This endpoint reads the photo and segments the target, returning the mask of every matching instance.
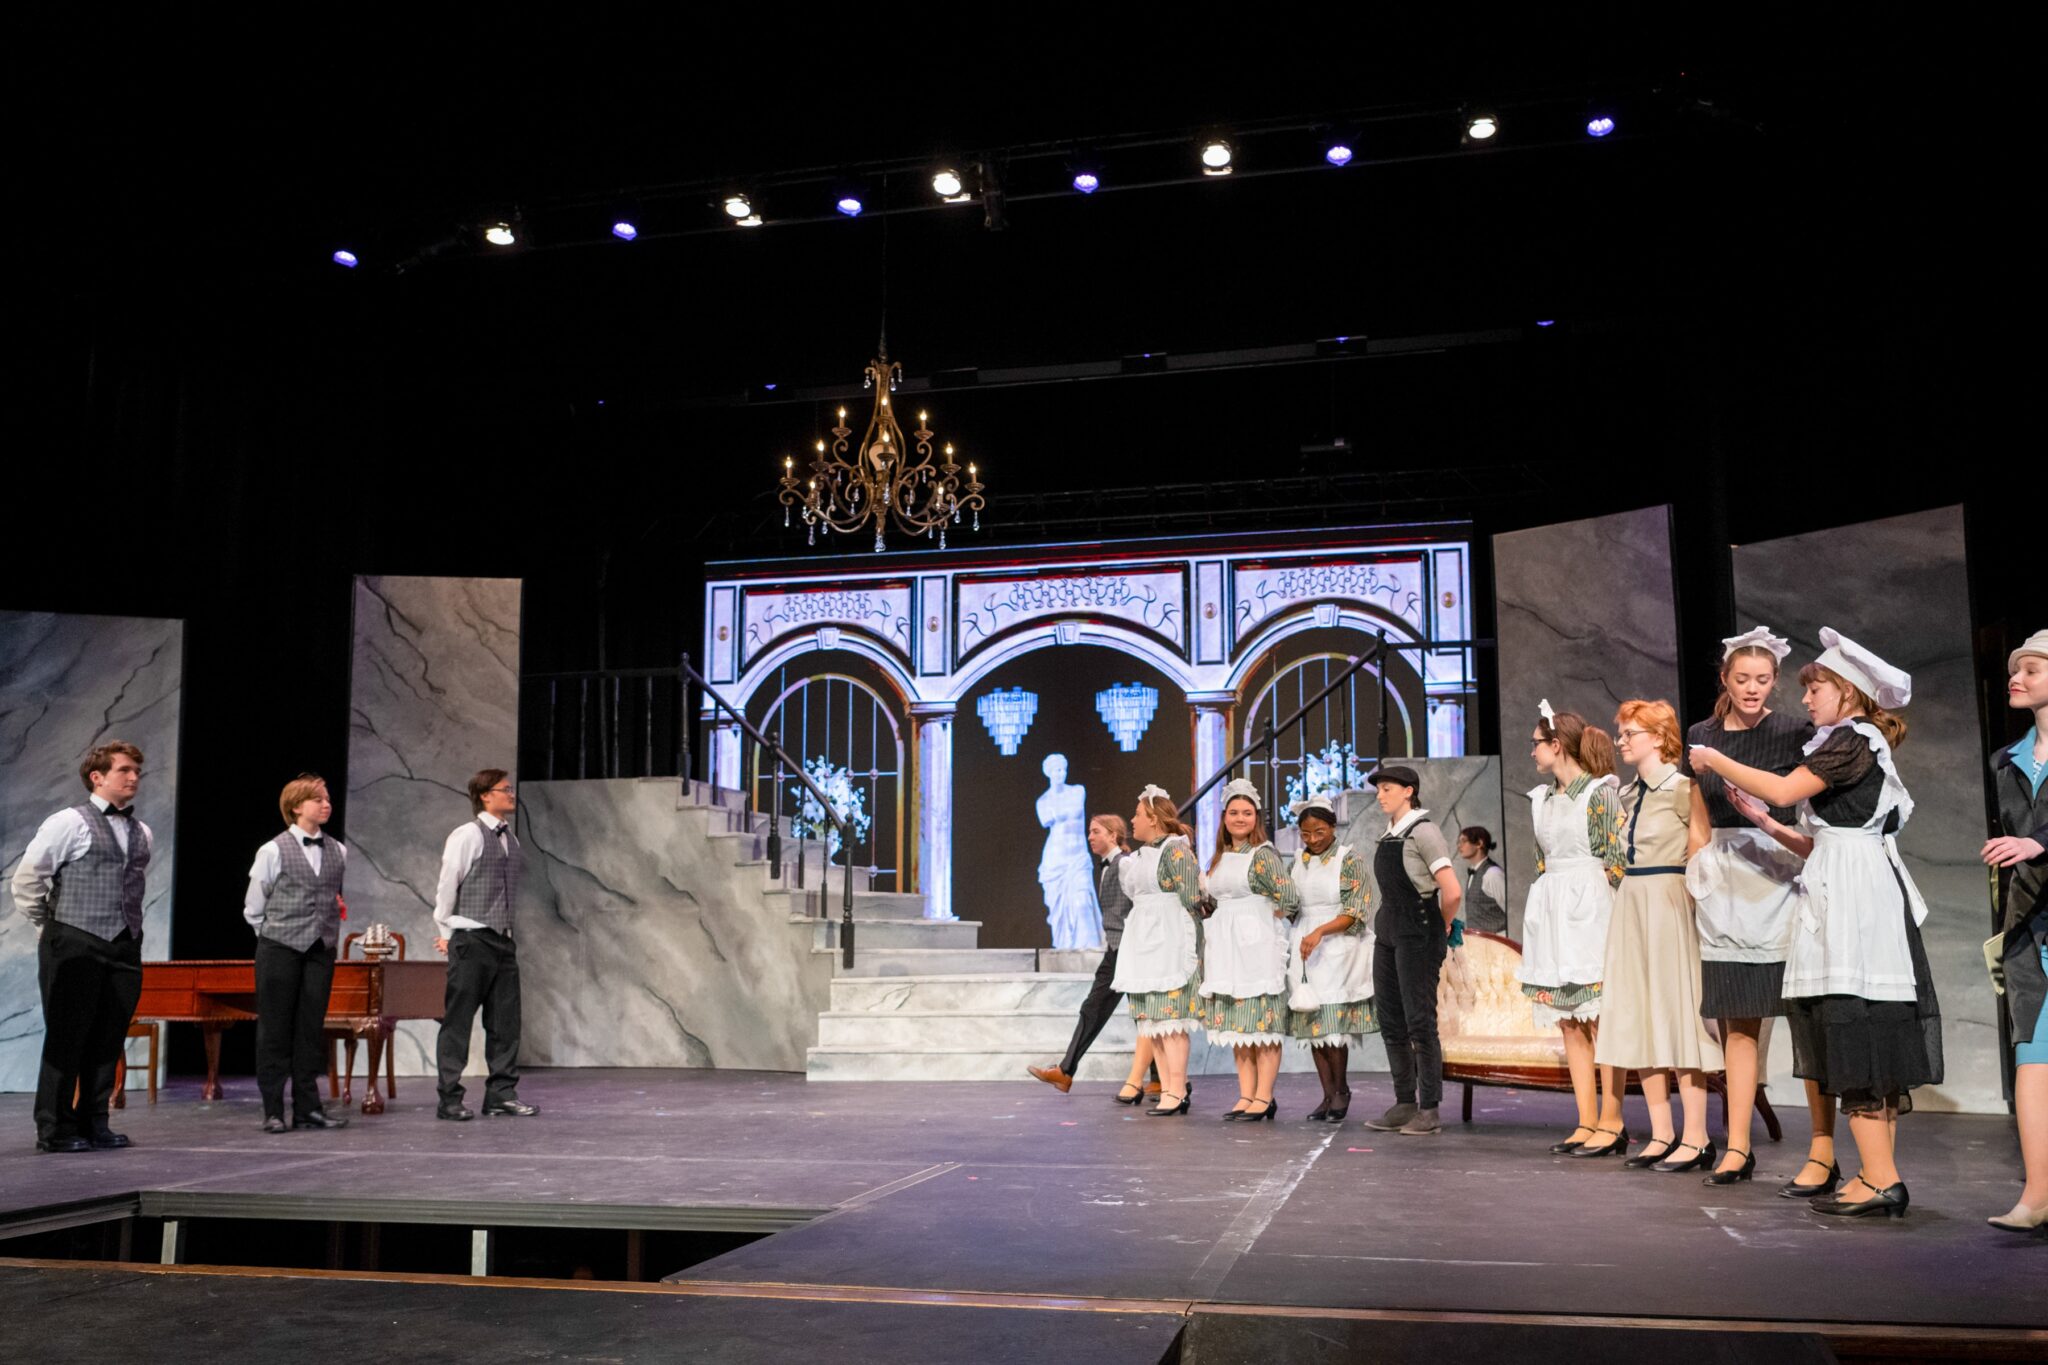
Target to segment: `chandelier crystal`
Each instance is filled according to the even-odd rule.
[[[785,526],[790,525],[792,509],[803,518],[810,544],[817,544],[819,530],[851,534],[872,527],[875,552],[885,549],[885,534],[891,526],[907,534],[934,538],[945,549],[947,526],[960,524],[964,513],[978,532],[984,487],[972,462],[965,465],[965,483],[951,443],[942,446],[942,459],[935,455],[926,411],[917,413],[918,426],[907,438],[896,416],[892,397],[901,382],[902,366],[887,359],[885,341],[865,370],[863,387],[875,390],[875,407],[857,447],[852,447],[846,408],[840,408],[830,444],[819,439],[807,473],[799,475],[793,457],[785,457],[778,497],[785,508]]]

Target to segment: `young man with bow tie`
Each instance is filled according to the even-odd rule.
[[[39,1152],[68,1153],[126,1148],[130,1139],[109,1129],[109,1106],[126,1030],[140,997],[144,882],[154,842],[150,829],[131,810],[142,775],[143,752],[132,744],[114,740],[92,749],[78,769],[89,800],[47,817],[24,852],[11,883],[17,910],[39,933],[39,984],[46,1027],[34,1111]]]
[[[438,1037],[439,1101],[436,1118],[467,1122],[474,1113],[463,1104],[465,1091],[460,1079],[468,1061],[472,1023],[481,1008],[489,1075],[483,1106],[484,1116],[532,1116],[538,1109],[517,1099],[521,1003],[513,918],[523,869],[523,850],[509,823],[516,809],[516,792],[506,770],[487,768],[472,776],[468,788],[475,817],[452,832],[446,840],[433,917],[441,932],[435,947],[449,958],[444,1012]]]
[[[285,1133],[284,1088],[291,1080],[293,1112],[290,1128],[340,1128],[348,1119],[326,1115],[317,1089],[324,1066],[324,1026],[340,934],[340,904],[347,849],[321,831],[333,814],[330,796],[323,779],[307,773],[284,786],[278,805],[288,828],[258,849],[250,873],[243,914],[256,934],[257,1076],[264,1109],[263,1132]]]

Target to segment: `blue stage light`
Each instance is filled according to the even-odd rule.
[[[637,227],[631,222],[621,219],[613,223],[611,227],[611,234],[623,241],[633,241],[638,235]]]
[[[355,268],[359,263],[359,259],[354,252],[344,249],[332,252],[332,260],[338,265],[348,268]]]
[[[1337,142],[1330,145],[1325,152],[1325,160],[1334,167],[1342,167],[1348,164],[1353,158],[1354,153],[1351,147],[1343,142]]]
[[[838,212],[845,216],[852,217],[857,217],[863,212],[864,206],[860,199],[851,195],[839,198],[835,206]]]
[[[1084,171],[1075,174],[1072,178],[1073,189],[1083,194],[1092,194],[1100,185],[1099,177],[1091,172]]]
[[[1602,115],[1589,119],[1585,126],[1587,134],[1596,139],[1605,137],[1615,130],[1616,124],[1612,117]]]
[[[1548,328],[1555,325],[1555,319],[1551,320],[1538,320],[1535,325],[1540,328]]]

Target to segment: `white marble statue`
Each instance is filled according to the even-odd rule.
[[[1038,871],[1054,949],[1096,948],[1102,944],[1101,916],[1096,896],[1093,862],[1086,841],[1087,814],[1085,788],[1066,784],[1068,765],[1065,755],[1054,753],[1045,759],[1041,769],[1050,782],[1047,791],[1036,800],[1037,820],[1048,832]]]

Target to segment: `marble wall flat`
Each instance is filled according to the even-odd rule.
[[[135,804],[156,840],[145,893],[144,957],[157,960],[169,957],[175,863],[179,719],[182,678],[182,621],[27,612],[0,612],[0,875],[10,880],[30,839],[47,815],[85,799],[76,769],[94,744],[124,738],[145,752],[145,778]],[[15,911],[11,894],[0,895],[0,1091],[34,1090],[44,1028],[37,981],[38,934]],[[146,1053],[141,1039],[131,1041],[131,1089],[147,1084],[139,1066]]]
[[[1454,868],[1462,885],[1466,869],[1455,861],[1457,830],[1474,824],[1488,829],[1499,839],[1502,828],[1501,760],[1493,755],[1405,759],[1422,780],[1421,805],[1430,812],[1428,818],[1442,830],[1454,858]],[[1345,821],[1339,842],[1350,845],[1364,863],[1375,907],[1381,903],[1381,892],[1371,870],[1376,845],[1387,829],[1387,819],[1370,792],[1348,792],[1339,816]],[[1510,937],[1519,935],[1520,901],[1516,901],[1510,912]]]

